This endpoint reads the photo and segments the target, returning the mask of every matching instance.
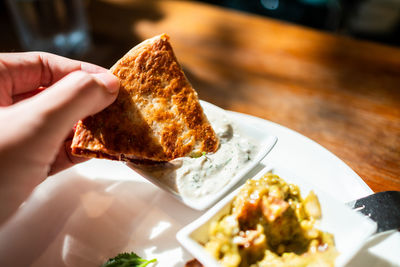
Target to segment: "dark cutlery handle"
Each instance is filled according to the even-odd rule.
[[[386,192],[381,192],[356,200],[353,208],[358,211],[366,215],[376,222],[378,226],[377,233],[381,232],[395,229],[400,230],[400,191],[384,191]]]

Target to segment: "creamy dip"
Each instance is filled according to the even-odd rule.
[[[203,155],[197,158],[187,157],[176,159],[182,161],[181,167],[176,170],[176,183],[178,191],[183,197],[192,198],[197,198],[218,192],[222,188],[246,165],[253,159],[256,153],[257,146],[253,140],[251,140],[240,132],[236,124],[227,117],[224,111],[214,110],[208,110],[206,114],[213,128],[220,140],[220,147],[215,153]]]
[[[205,112],[214,130],[218,136],[220,141],[220,146],[215,153],[204,154],[196,157],[184,157],[173,160],[161,166],[154,166],[149,169],[146,169],[146,173],[153,177],[153,181],[169,186],[170,190],[179,195],[185,199],[199,199],[213,194],[219,191],[233,179],[238,172],[251,162],[257,154],[259,145],[256,141],[251,139],[240,131],[237,125],[229,118],[224,110],[217,108],[208,108]]]

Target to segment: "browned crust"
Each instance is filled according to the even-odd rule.
[[[132,159],[159,161],[167,161],[187,155],[194,151],[199,152],[215,152],[219,144],[217,137],[206,117],[198,100],[197,94],[186,78],[174,54],[167,35],[163,34],[145,41],[132,49],[109,70],[120,79],[120,92],[115,102],[104,110],[79,122],[77,126],[72,145],[72,153],[78,156],[104,158],[117,160]]]

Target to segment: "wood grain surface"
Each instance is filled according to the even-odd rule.
[[[400,190],[400,49],[333,35],[265,18],[194,2],[176,1],[152,1],[110,0],[106,1],[88,1],[87,8],[94,45],[91,52],[83,59],[108,67],[139,41],[160,33],[169,34],[177,56],[187,75],[201,98],[224,108],[264,118],[290,128],[314,140],[335,154],[355,170],[374,191]],[[2,45],[1,50],[18,50],[17,45],[8,39]]]

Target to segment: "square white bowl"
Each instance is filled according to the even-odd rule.
[[[152,176],[151,172],[147,171],[148,167],[144,166],[136,165],[130,163],[126,164],[152,183],[171,194],[186,205],[197,210],[203,210],[207,209],[232,190],[240,181],[248,178],[246,175],[260,163],[273,148],[277,141],[277,137],[270,135],[264,130],[257,127],[245,120],[237,120],[224,110],[214,105],[204,101],[200,102],[206,114],[211,111],[221,112],[235,124],[240,132],[250,138],[250,139],[258,142],[258,151],[251,161],[247,164],[222,188],[217,193],[196,199],[186,198],[181,195],[170,181],[165,181],[157,177]]]
[[[317,223],[317,228],[330,233],[334,235],[335,244],[339,254],[335,262],[335,266],[344,266],[360,249],[364,243],[376,230],[376,223],[364,216],[351,209],[339,201],[333,198],[327,193],[323,192],[316,187],[308,184],[296,176],[286,169],[273,169],[273,173],[278,175],[289,183],[293,183],[299,186],[303,197],[307,196],[310,190],[313,190],[317,195],[321,205],[322,215],[322,219]],[[240,187],[219,202],[202,216],[180,230],[176,236],[181,245],[206,267],[221,267],[221,265],[206,251],[202,245],[208,241],[208,230],[211,222],[219,219],[229,212],[233,198],[238,194]],[[273,168],[267,167],[254,176],[254,179],[259,178]]]

